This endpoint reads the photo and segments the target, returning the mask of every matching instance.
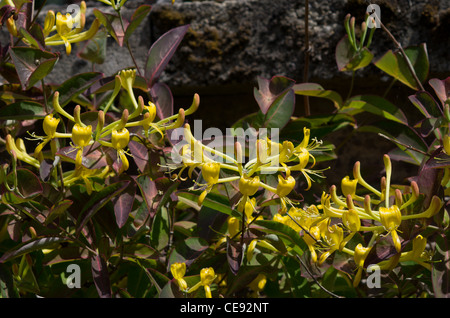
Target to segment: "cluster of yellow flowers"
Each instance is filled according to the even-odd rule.
[[[378,238],[390,235],[394,247],[396,251],[392,257],[377,264],[382,269],[393,269],[399,262],[408,261],[414,261],[430,269],[430,254],[425,251],[427,240],[419,234],[412,239],[412,250],[403,252],[402,240],[398,233],[401,222],[406,220],[431,218],[438,213],[442,206],[442,200],[437,196],[433,196],[427,209],[419,213],[413,213],[414,204],[419,198],[420,193],[416,182],[412,181],[410,187],[392,189],[390,182],[392,170],[389,155],[384,155],[384,162],[387,176],[381,179],[381,190],[376,189],[366,182],[361,174],[359,161],[355,164],[353,174],[355,179],[351,179],[347,176],[342,179],[341,186],[342,196],[338,196],[336,186],[332,186],[329,194],[323,193],[320,205],[311,205],[305,209],[291,208],[288,213],[289,217],[278,214],[274,216],[274,220],[281,222],[300,232],[311,253],[313,262],[322,265],[328,257],[336,251],[341,251],[352,256],[358,269],[354,279],[354,286],[358,285],[360,280],[365,261]],[[365,246],[359,243],[353,250],[345,247],[356,233],[369,233],[373,233],[369,243]],[[357,184],[362,186],[371,193],[361,196],[356,194]]]
[[[31,135],[36,139],[41,141],[34,151],[33,155],[28,154],[22,139],[18,137],[15,141],[11,135],[6,136],[6,146],[8,151],[13,157],[29,164],[39,169],[42,161],[47,158],[54,160],[58,149],[57,139],[70,138],[73,149],[76,153],[74,170],[64,172],[62,180],[57,178],[58,185],[70,186],[79,180],[85,181],[88,193],[92,192],[92,184],[89,179],[95,177],[104,178],[115,173],[119,174],[129,168],[126,149],[131,138],[128,128],[138,126],[143,129],[143,134],[147,139],[151,133],[159,133],[163,138],[165,130],[174,129],[183,125],[186,114],[191,114],[198,108],[199,102],[198,95],[194,98],[194,102],[188,110],[181,108],[177,114],[154,122],[156,115],[156,105],[150,101],[146,106],[142,97],[135,98],[133,88],[137,70],[122,70],[115,78],[115,84],[114,91],[104,109],[98,111],[98,116],[95,128],[90,125],[86,125],[81,119],[81,107],[77,104],[72,115],[65,111],[59,103],[59,91],[54,92],[53,102],[54,112],[46,115],[43,121],[43,129],[45,136]],[[119,169],[115,172],[107,165],[102,169],[91,169],[82,164],[85,153],[102,146],[112,148],[116,151],[119,165]],[[108,124],[105,123],[105,116],[119,92],[122,88],[126,90],[135,109],[130,113],[126,108],[120,118]],[[62,117],[68,119],[71,132],[59,132],[58,127]],[[50,152],[44,152],[44,147],[50,142]]]

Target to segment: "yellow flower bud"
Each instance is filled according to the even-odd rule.
[[[144,115],[144,118],[142,122],[142,127],[143,125],[144,130],[148,130],[150,127],[150,125],[154,120],[156,116],[156,106],[154,103],[150,102],[149,101],[149,105],[144,107],[144,111],[146,111]]]
[[[60,120],[59,118],[55,118],[54,119],[53,114],[49,114],[44,118],[43,125],[43,129],[47,136],[51,138],[54,138],[58,124],[59,124]]]
[[[79,147],[83,147],[88,146],[92,138],[92,127],[91,125],[84,127],[83,127],[76,123],[73,127],[72,130],[72,139],[75,145]]]
[[[341,182],[341,189],[344,196],[346,197],[349,195],[354,196],[356,192],[356,188],[359,180],[355,179],[350,180],[349,176],[347,176],[343,178]]]
[[[239,189],[242,194],[246,196],[251,196],[255,194],[259,188],[260,182],[260,180],[258,176],[251,178],[244,176],[242,176],[239,181]]]
[[[129,131],[125,128],[123,128],[119,130],[113,130],[111,134],[111,142],[114,149],[119,150],[123,149],[128,145],[130,138]]]
[[[207,183],[208,185],[212,185],[217,183],[219,178],[220,168],[220,163],[216,162],[208,162],[203,164],[201,169],[203,178]]]
[[[287,196],[293,189],[294,188],[296,183],[295,179],[291,176],[289,176],[286,178],[284,178],[280,175],[278,175],[278,179],[277,192],[278,196],[283,197]]]
[[[44,24],[43,33],[45,37],[49,35],[53,28],[55,24],[56,18],[54,11],[50,10],[49,10],[45,18]]]
[[[371,247],[365,247],[360,243],[355,247],[354,254],[354,260],[358,269],[353,282],[353,286],[356,287],[359,283],[361,278],[362,270],[365,261],[371,249]]]

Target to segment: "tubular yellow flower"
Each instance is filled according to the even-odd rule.
[[[276,189],[277,191],[278,196],[282,197],[286,197],[293,189],[295,186],[296,182],[294,178],[295,177],[290,176],[290,175],[285,178],[284,178],[280,175],[278,175],[278,184]]]
[[[259,176],[252,177],[242,176],[239,181],[239,189],[241,193],[245,196],[251,196],[255,194],[259,188],[260,184],[260,181]]]
[[[111,143],[114,149],[119,150],[121,150],[125,148],[128,144],[130,139],[130,135],[128,129],[124,128],[123,128],[119,130],[113,130],[111,134]]]
[[[263,290],[266,284],[267,280],[267,278],[265,274],[260,274],[262,273],[258,274],[256,278],[249,284],[249,288],[253,291],[255,292],[259,292]]]
[[[360,243],[355,247],[354,254],[354,260],[357,267],[357,273],[354,278],[353,285],[355,288],[359,283],[361,278],[362,272],[364,265],[364,263],[371,249],[371,247],[365,247]]]
[[[309,249],[311,254],[311,258],[314,264],[315,263],[317,262],[317,253],[315,249],[315,246],[320,239],[321,237],[321,231],[319,227],[317,226],[312,226],[308,231],[308,233],[304,233],[303,235],[303,239],[307,245]]]
[[[86,147],[91,142],[92,138],[92,126],[90,125],[83,127],[76,123],[74,125],[72,129],[72,139],[75,145],[82,148],[82,147]]]
[[[43,125],[43,129],[47,136],[47,137],[52,138],[54,138],[56,133],[57,127],[60,121],[60,119],[59,118],[55,118],[54,119],[53,114],[49,114],[44,118]]]
[[[345,227],[352,232],[357,232],[359,231],[361,226],[361,222],[359,216],[359,215],[355,209],[347,209],[349,210],[345,210],[342,214],[342,220]]]
[[[201,169],[203,178],[207,183],[210,187],[211,186],[217,183],[219,179],[220,169],[220,163],[216,162],[208,162],[203,164]]]
[[[171,272],[179,287],[181,291],[186,291],[188,288],[186,281],[184,280],[184,276],[186,272],[186,264],[177,262],[178,263],[173,263],[170,268]]]
[[[356,191],[357,183],[358,185],[358,180],[356,179],[351,180],[349,177],[350,176],[347,176],[343,178],[341,182],[341,189],[344,196],[346,197],[349,195],[354,196]]]
[[[145,131],[148,131],[150,128],[156,116],[156,106],[154,103],[150,102],[149,101],[149,105],[144,107],[145,114],[142,123],[142,125]]]
[[[390,208],[382,207],[379,208],[380,220],[384,228],[389,232],[390,232],[394,243],[394,246],[399,253],[401,249],[401,244],[400,239],[396,230],[400,225],[402,220],[402,216],[400,210],[397,205],[392,205]]]
[[[210,286],[214,281],[216,277],[214,270],[212,267],[208,267],[210,268],[203,268],[200,272],[201,283],[204,287],[206,298],[212,298],[212,296]]]
[[[240,224],[239,220],[235,217],[232,217],[228,218],[228,231],[230,235],[230,237],[234,237],[235,236],[239,233],[240,229]]]
[[[341,248],[341,244],[344,239],[343,229],[336,224],[335,224],[331,226],[327,226],[326,230],[321,233],[324,243],[328,246],[328,250],[322,254],[319,260],[318,264],[320,265],[333,253]]]
[[[52,31],[55,26],[56,16],[54,11],[50,10],[49,10],[45,18],[43,32],[44,37],[47,37]]]

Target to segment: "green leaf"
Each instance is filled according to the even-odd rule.
[[[6,262],[12,259],[34,251],[39,250],[50,248],[53,248],[60,243],[68,241],[66,238],[56,237],[44,237],[40,238],[33,239],[19,245],[12,250],[9,251],[2,255],[0,259],[0,263]]]
[[[73,203],[73,201],[67,199],[58,202],[53,205],[50,209],[44,224],[47,225],[51,223],[54,219],[64,214],[64,213]]]
[[[94,8],[93,12],[95,16],[99,21],[106,29],[109,33],[116,41],[121,48],[124,42],[124,30],[127,26],[127,22],[125,20],[124,23],[126,25],[122,26],[119,16],[102,12],[98,9]]]
[[[450,298],[450,255],[449,236],[450,232],[448,229],[446,232],[441,234],[436,237],[436,249],[435,262],[432,263],[432,283],[435,297],[440,298]]]
[[[358,95],[360,96],[355,96],[346,101],[346,105],[341,109],[341,112],[350,114],[355,115],[363,111],[366,111],[384,118],[390,120],[398,122],[405,125],[408,125],[408,121],[403,111],[393,104],[387,100],[382,97],[374,95]]]
[[[299,233],[298,233],[290,227],[286,225],[276,221],[264,220],[259,220],[254,222],[256,228],[266,233],[273,234],[277,235],[293,243],[301,249],[302,251],[307,250],[307,246],[301,237]]]
[[[390,50],[378,60],[374,64],[380,69],[409,87],[416,90],[420,89],[413,76],[404,58],[400,52],[395,53]],[[409,47],[404,50],[411,63],[412,66],[420,82],[422,83],[427,79],[429,68],[429,63],[427,50],[425,44],[419,45],[421,46]]]
[[[252,124],[256,124],[257,128],[277,128],[282,129],[290,120],[295,108],[295,95],[292,89],[288,91],[276,98],[269,108],[266,114],[261,111],[259,111],[254,123]]]
[[[170,220],[169,219],[168,209],[165,207],[161,207],[158,212],[154,217],[151,229],[150,238],[151,246],[158,250],[162,250],[168,245],[169,241],[169,233],[170,229],[169,224]]]
[[[209,244],[204,240],[200,238],[196,237],[192,237],[176,243],[168,258],[168,264],[172,264],[176,262],[180,262],[181,263],[185,262],[188,267],[192,263],[205,251],[209,248]]]
[[[70,78],[57,87],[56,91],[60,92],[59,93],[59,104],[63,107],[67,105],[70,101],[85,91],[92,85],[103,77],[103,74],[98,72],[88,72],[84,73],[78,74]]]
[[[107,38],[107,32],[103,29],[97,32],[94,37],[84,42],[79,50],[78,49],[77,55],[78,57],[96,64],[103,64],[106,58]]]
[[[408,155],[413,163],[417,165],[421,164],[424,157],[423,152],[427,152],[428,148],[426,143],[416,131],[410,127],[405,125],[388,120],[383,120],[369,125],[358,128],[358,131],[363,132],[371,132],[381,134],[391,139],[404,153]]]
[[[19,101],[8,105],[4,107],[0,108],[0,120],[22,120],[41,119],[45,117],[46,115],[43,105],[37,102],[29,101],[23,100],[25,101]]]
[[[356,51],[349,41],[347,34],[337,45],[335,54],[336,56],[336,61],[339,71],[355,71],[368,65],[369,65],[373,58],[373,54],[365,47],[358,51]]]
[[[329,99],[333,102],[335,107],[338,109],[342,107],[343,103],[342,97],[336,92],[331,90],[325,90],[321,85],[314,83],[302,83],[293,85],[293,89],[295,92],[295,94],[300,95],[316,97]]]
[[[20,81],[23,90],[27,90],[34,86],[39,81],[49,74],[58,60],[58,56],[56,54],[38,49],[29,47],[16,47],[10,48],[9,52],[17,71]]]

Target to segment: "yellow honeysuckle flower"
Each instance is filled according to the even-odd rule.
[[[92,126],[90,125],[83,127],[77,123],[75,123],[72,129],[72,140],[76,146],[82,148],[88,146],[92,139]]]
[[[347,176],[343,178],[341,182],[341,189],[344,196],[347,197],[348,195],[355,196],[357,184],[358,184],[358,180],[356,179],[351,179],[349,178],[351,177]]]
[[[6,143],[6,148],[9,153],[16,158],[33,166],[39,169],[40,167],[40,162],[35,158],[31,156],[25,151],[21,145],[21,140],[20,142],[19,138],[15,141],[12,136],[8,134],[5,139]]]
[[[187,283],[184,278],[184,276],[186,272],[186,264],[184,263],[176,262],[171,265],[170,269],[173,276],[175,280],[181,291],[187,291],[188,287]]]
[[[385,229],[390,233],[394,243],[395,248],[399,253],[401,249],[401,242],[396,229],[400,226],[402,220],[402,216],[400,210],[397,205],[393,205],[387,208],[385,207],[379,207],[380,220]]]
[[[200,272],[200,282],[199,282],[188,290],[189,294],[195,291],[201,286],[203,286],[205,291],[206,298],[212,298],[212,296],[210,286],[213,283],[217,276],[216,275],[213,268],[209,267],[210,268],[202,268]]]
[[[265,274],[259,273],[255,279],[248,285],[251,290],[256,293],[259,292],[261,292],[264,288],[267,282],[267,278]]]
[[[63,14],[59,12],[55,15],[53,11],[48,11],[44,22],[43,32],[45,37],[45,44],[49,46],[54,46],[65,45],[66,49],[66,54],[70,55],[72,49],[71,44],[91,39],[98,31],[100,24],[99,20],[95,19],[88,31],[81,32],[84,29],[85,21],[86,4],[83,0],[80,4],[80,10],[76,16],[72,17],[70,13]],[[53,31],[57,31],[54,35],[50,35]]]
[[[342,214],[342,220],[344,225],[349,231],[353,232],[357,232],[360,230],[361,224],[360,218],[359,215],[355,209],[347,209],[349,210],[345,210]]]
[[[244,175],[239,180],[239,190],[243,195],[247,197],[251,196],[255,194],[259,188],[260,184],[260,180],[259,176],[252,177],[248,177]]]
[[[228,226],[228,231],[231,237],[233,237],[237,235],[240,231],[240,220],[235,217],[229,217],[227,222]]]
[[[113,148],[117,150],[121,150],[128,146],[128,144],[130,140],[130,135],[128,129],[124,128],[123,128],[119,130],[113,130],[111,136],[111,143]]]
[[[290,176],[290,175],[285,178],[280,175],[278,175],[278,184],[276,189],[278,197],[285,197],[292,191],[295,186],[296,182],[294,177]]]
[[[358,285],[361,279],[362,272],[364,265],[364,263],[372,247],[365,247],[360,243],[355,247],[354,254],[354,260],[357,267],[357,272],[354,278],[353,285],[355,287]]]
[[[322,254],[320,258],[318,264],[320,265],[324,263],[327,258],[337,250],[341,249],[344,238],[344,234],[342,228],[336,224],[331,226],[327,226],[325,231],[321,231],[321,235],[323,243],[327,246],[328,250]]]
[[[308,232],[303,234],[303,239],[307,245],[309,250],[310,250],[312,262],[316,263],[318,258],[317,253],[315,247],[316,246],[318,241],[320,241],[321,237],[321,230],[318,226],[314,226],[310,228],[309,228]]]

